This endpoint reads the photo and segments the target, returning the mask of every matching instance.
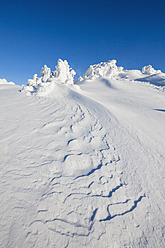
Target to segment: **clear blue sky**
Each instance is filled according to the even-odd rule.
[[[89,64],[93,64],[112,59],[117,59],[118,65],[128,69],[140,69],[145,65],[152,64],[156,69],[160,69],[165,72],[165,0],[148,1],[106,0],[82,0],[58,0],[43,0],[24,0],[20,1],[14,0],[10,1],[0,0],[0,78],[4,77],[9,81],[13,81],[19,84],[26,84],[28,78],[32,78],[34,73],[39,74],[41,67],[46,63],[52,70],[57,62],[58,58],[67,59],[78,75],[83,75]]]

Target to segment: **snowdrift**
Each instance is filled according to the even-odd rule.
[[[1,174],[0,187],[0,200],[1,204],[0,213],[0,247],[4,248],[25,247],[55,247],[59,248],[63,247],[74,248],[80,247],[117,248],[129,247],[134,248],[147,247],[145,248],[165,247],[165,207],[164,186],[165,172],[165,134],[164,130],[165,116],[165,94],[162,90],[164,86],[164,73],[147,66],[141,70],[127,70],[117,66],[115,60],[101,63],[89,67],[83,77],[74,82],[75,71],[70,67],[67,61],[59,60],[54,72],[45,65],[41,70],[39,78],[36,74],[21,91],[21,86],[16,85],[12,87],[0,85],[0,170]]]

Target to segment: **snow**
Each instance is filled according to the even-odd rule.
[[[60,59],[59,58],[57,66],[55,67],[56,69],[53,73],[53,75],[63,83],[68,84],[73,84],[74,78],[74,77],[76,74],[76,72],[71,68],[66,60],[63,61]]]
[[[49,94],[52,90],[53,92],[56,85],[57,84],[65,84],[72,85],[74,80],[75,71],[71,68],[66,60],[62,61],[63,60],[59,59],[56,68],[55,66],[56,70],[51,73],[51,69],[44,65],[40,72],[41,76],[39,79],[37,75],[38,74],[34,74],[33,79],[29,79],[26,87],[25,85],[23,88],[27,93],[27,95],[36,94],[41,96]]]
[[[146,66],[145,65],[142,69],[142,73],[144,74],[148,74],[148,75],[152,74],[161,73],[161,70],[156,70],[150,65]]]
[[[117,67],[116,64],[117,61],[115,60],[110,60],[107,62],[102,62],[98,64],[89,66],[85,74],[84,75],[84,79],[93,79],[98,77],[102,77],[107,78],[112,77],[116,75],[122,71],[123,69],[123,67]]]
[[[51,74],[51,69],[49,68],[45,65],[44,66],[41,70],[40,73],[41,77],[42,75],[42,80],[45,82],[50,78]]]
[[[80,80],[73,81],[74,74],[67,62],[59,60],[54,73],[45,65],[41,70],[41,77],[34,76],[25,87],[4,84],[0,86],[0,143],[1,175],[0,188],[1,198],[0,247],[104,247],[149,247],[165,247],[165,199],[164,195],[165,163],[165,135],[164,131],[165,113],[164,73],[145,74],[138,70],[126,70],[116,66],[116,61],[110,61],[91,66]]]
[[[12,82],[6,82],[8,81],[4,78],[2,79],[0,79],[0,86],[1,84],[5,84],[8,85],[6,84],[10,85],[14,85],[14,83]]]

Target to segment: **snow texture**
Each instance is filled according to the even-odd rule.
[[[8,81],[4,78],[2,79],[0,79],[0,84],[3,84],[8,85],[6,84],[11,85],[15,85],[15,83],[13,82],[6,82]]]
[[[1,175],[0,188],[0,199],[1,203],[0,214],[0,247],[5,248],[25,247],[74,248],[80,247],[119,248],[165,247],[165,184],[165,135],[164,131],[165,115],[165,93],[163,89],[164,72],[149,75],[137,70],[126,70],[116,67],[116,61],[111,61],[92,66],[87,71],[84,77],[72,83],[74,74],[67,62],[59,60],[54,73],[45,65],[41,70],[41,77],[34,76],[21,91],[21,86],[0,84],[0,171]]]

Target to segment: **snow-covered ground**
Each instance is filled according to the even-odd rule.
[[[83,78],[74,82],[73,78],[75,74],[66,61],[59,60],[54,73],[46,65],[41,71],[41,77],[34,75],[33,79],[28,81],[28,86],[20,86],[4,83],[0,85],[0,171],[1,175],[0,188],[0,199],[1,203],[0,214],[0,247],[32,247],[67,247],[71,248],[84,247],[112,248],[131,247],[146,247],[150,248],[165,247],[165,131],[165,74],[148,66],[144,67],[142,71],[134,70],[125,70],[121,67],[117,67],[115,60],[89,67]]]

